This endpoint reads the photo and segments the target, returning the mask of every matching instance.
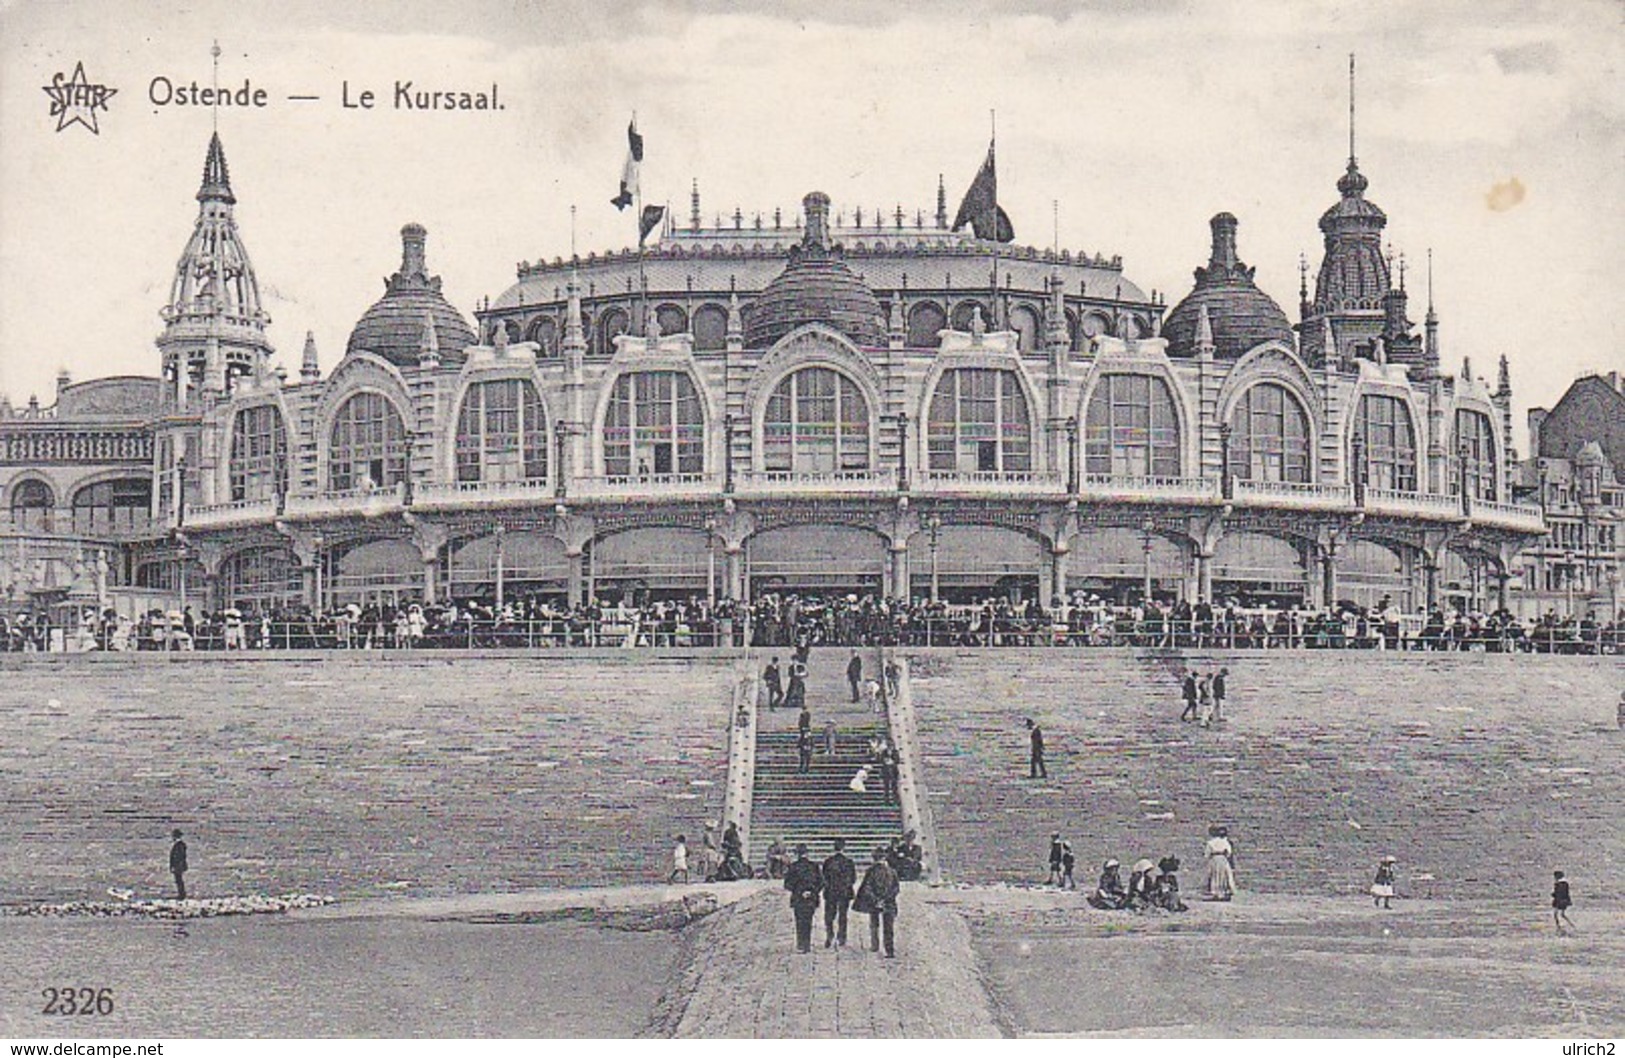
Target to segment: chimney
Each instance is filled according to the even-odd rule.
[[[803,200],[806,222],[803,245],[828,249],[830,245],[828,218],[830,199],[827,194],[815,191],[805,196]]]

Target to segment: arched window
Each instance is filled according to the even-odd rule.
[[[75,533],[128,532],[146,527],[152,499],[152,483],[150,478],[126,478],[92,484],[79,489],[73,496],[73,523]]]
[[[1016,373],[998,369],[962,368],[946,371],[938,381],[930,406],[927,427],[928,465],[930,470],[980,472],[1030,471],[1032,467],[1031,421],[1028,404]]]
[[[296,604],[303,598],[302,578],[299,564],[290,551],[280,547],[261,547],[242,551],[227,558],[222,564],[220,574],[220,598],[228,605],[259,612],[264,612]]]
[[[699,396],[688,374],[672,371],[649,371],[623,374],[615,381],[608,406],[603,437],[606,474],[610,476],[692,474],[704,472],[704,417]]]
[[[30,479],[18,483],[11,489],[10,504],[13,527],[20,531],[48,531],[50,526],[50,516],[55,503],[53,492],[45,482],[35,479]]]
[[[535,386],[527,379],[504,379],[472,384],[465,394],[458,419],[455,447],[456,474],[458,482],[539,482],[547,479],[547,423],[545,411]]]
[[[1416,492],[1418,486],[1415,436],[1409,411],[1404,401],[1396,397],[1369,393],[1362,398],[1356,425],[1356,438],[1364,449],[1365,483],[1372,487],[1404,492]]]
[[[350,397],[339,409],[331,429],[328,457],[329,469],[329,490],[336,492],[394,486],[406,479],[408,448],[405,428],[401,418],[391,401],[377,392],[361,392]]]
[[[673,304],[661,304],[656,311],[657,321],[662,335],[667,335],[687,333],[688,329],[688,315],[680,306]]]
[[[1095,388],[1086,411],[1086,473],[1102,475],[1176,477],[1181,473],[1179,424],[1173,396],[1166,382],[1160,377],[1136,374],[1117,374],[1104,376]]]
[[[557,357],[560,352],[556,324],[551,317],[541,316],[533,320],[527,331],[527,340],[535,342],[540,346],[536,356],[544,359]]]
[[[1015,331],[1018,337],[1018,350],[1024,354],[1032,353],[1041,346],[1042,328],[1038,312],[1028,306],[1019,306],[1011,312],[1011,329]]]
[[[982,324],[989,331],[996,329],[992,314],[987,306],[968,300],[959,303],[954,307],[951,319],[953,330],[967,332],[971,330],[976,308],[980,309]]]
[[[232,502],[272,499],[287,492],[288,468],[286,430],[279,410],[273,403],[242,409],[234,418],[230,457],[230,497]]]
[[[947,319],[942,309],[934,302],[922,302],[912,306],[908,311],[907,322],[907,345],[912,348],[937,348],[940,344],[939,332],[947,327]]]
[[[1458,461],[1458,475],[1453,475],[1449,492],[1460,495],[1460,475],[1464,473],[1469,497],[1492,502],[1497,499],[1496,462],[1491,422],[1490,418],[1482,412],[1459,408],[1456,414],[1454,455]]]
[[[615,352],[615,337],[630,332],[630,317],[624,309],[615,307],[604,310],[599,319],[597,351],[600,355],[609,356]]]
[[[693,317],[694,348],[698,351],[716,351],[726,348],[727,310],[714,304],[706,304],[695,310]]]
[[[810,473],[867,469],[870,464],[870,437],[869,406],[854,381],[830,368],[810,367],[795,372],[783,379],[771,394],[765,410],[763,433],[764,468],[769,471],[791,471]]]
[[[1307,483],[1311,481],[1308,418],[1301,404],[1291,391],[1278,383],[1262,382],[1247,388],[1235,406],[1231,420],[1230,469],[1236,478],[1247,480]]]

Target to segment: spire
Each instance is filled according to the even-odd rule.
[[[427,366],[438,364],[440,360],[439,342],[431,312],[425,309],[419,347],[419,364]],[[506,327],[499,322],[497,332],[501,337],[506,338]]]
[[[317,381],[320,377],[320,370],[316,342],[312,331],[307,330],[303,351],[300,373],[301,378],[307,381]]]
[[[1307,281],[1308,263],[1306,253],[1300,251],[1299,269],[1300,273],[1300,321],[1308,317],[1310,310],[1310,303],[1308,297]]]
[[[585,350],[585,340],[582,316],[579,279],[573,270],[566,285],[567,303],[562,349],[567,354],[572,350]]]
[[[1211,250],[1209,266],[1210,271],[1222,271],[1225,275],[1234,272],[1239,264],[1236,244],[1237,218],[1228,212],[1221,212],[1210,219],[1211,237]]]
[[[1341,366],[1341,361],[1330,316],[1322,316],[1322,356],[1325,363],[1330,366]]]
[[[1424,324],[1424,366],[1431,371],[1437,371],[1440,363],[1440,356],[1438,336],[1438,318],[1434,308],[1432,274],[1433,250],[1429,247],[1427,269],[1427,295],[1428,301]]]
[[[827,250],[831,244],[828,224],[829,196],[821,192],[814,191],[804,197],[803,204],[806,217],[806,224],[802,246],[807,247],[815,246]]]
[[[1359,198],[1368,186],[1368,181],[1358,170],[1356,151],[1355,124],[1355,57],[1352,52],[1349,56],[1349,152],[1346,173],[1337,183],[1337,188],[1344,198]]]
[[[1499,357],[1498,376],[1496,395],[1504,397],[1510,396],[1511,391],[1509,365],[1507,357],[1504,353]]]
[[[1349,59],[1349,166],[1351,170],[1356,166],[1355,115],[1356,115],[1355,98],[1356,79],[1355,74],[1355,54],[1350,52]]]
[[[402,277],[421,277],[427,280],[426,257],[426,229],[417,223],[409,223],[401,229],[402,244],[403,246],[400,273]]]
[[[726,325],[726,337],[731,348],[737,340],[742,346],[743,332],[743,325],[741,307],[736,291],[731,289],[730,294]]]
[[[236,201],[230,186],[228,168],[219,134],[214,132],[209,144],[200,188],[196,196],[199,202],[216,201],[231,205]]]
[[[697,178],[693,178],[691,189],[691,202],[690,225],[691,230],[697,232],[701,226],[701,206]]]
[[[1195,341],[1195,347],[1198,357],[1204,359],[1211,358],[1215,350],[1215,341],[1209,312],[1207,304],[1201,304],[1198,317]]]
[[[940,229],[944,229],[948,226],[947,204],[944,177],[940,172],[937,193],[936,216],[936,226]]]

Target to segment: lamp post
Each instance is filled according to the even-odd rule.
[[[324,536],[318,531],[312,535],[313,573],[313,610],[319,615],[324,609],[323,565],[324,561]]]
[[[495,606],[500,611],[505,605],[505,527],[502,523],[498,523],[492,528],[496,543],[495,556],[496,567],[495,572]]]
[[[940,589],[938,559],[939,536],[942,525],[941,517],[934,513],[926,519],[925,526],[928,532],[930,559],[930,601],[934,604],[938,602]]]
[[[1361,433],[1356,432],[1351,443],[1352,452],[1351,457],[1352,490],[1355,506],[1362,509],[1365,505],[1365,494],[1367,479],[1367,470],[1365,456],[1365,442]]]
[[[1578,565],[1575,552],[1569,549],[1564,555],[1566,610],[1567,616],[1572,619],[1575,615],[1574,592],[1575,581],[1578,571]]]
[[[177,558],[179,607],[184,616],[187,603],[187,539],[178,527],[174,533],[174,541],[177,546]]]
[[[1220,445],[1221,495],[1223,499],[1228,500],[1233,499],[1233,486],[1231,468],[1231,440],[1233,429],[1231,423],[1225,422],[1219,426]]]
[[[1142,526],[1142,545],[1144,557],[1143,584],[1144,603],[1147,608],[1151,605],[1153,589],[1152,564],[1152,549],[1155,532],[1155,523],[1150,519],[1146,519]]]
[[[561,418],[556,422],[554,434],[555,446],[555,464],[554,468],[555,484],[555,498],[564,499],[567,494],[565,458],[567,441],[569,434],[569,423]]]
[[[716,603],[716,532],[717,522],[714,517],[707,517],[704,523],[707,536],[708,573],[707,582],[707,598],[709,606],[714,608]]]
[[[1469,493],[1469,459],[1471,450],[1468,443],[1464,442],[1459,446],[1458,455],[1458,486],[1460,494],[1460,506],[1462,517],[1471,517],[1472,511],[1472,499]]]

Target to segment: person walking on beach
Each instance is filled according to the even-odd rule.
[[[1059,887],[1076,889],[1074,874],[1076,859],[1072,847],[1069,842],[1062,842],[1062,858],[1061,862],[1062,872]]]
[[[1567,910],[1572,904],[1569,883],[1566,879],[1563,871],[1557,869],[1554,873],[1554,881],[1552,893],[1552,903],[1554,922],[1559,936],[1563,936],[1570,932],[1577,933],[1567,915]]]
[[[900,883],[896,872],[887,861],[887,848],[879,846],[873,851],[873,861],[866,873],[853,904],[854,909],[870,914],[870,950],[880,952],[883,944],[886,958],[895,958],[894,932]]]
[[[1029,779],[1047,778],[1047,770],[1044,757],[1045,749],[1043,734],[1040,726],[1033,719],[1027,718],[1026,724],[1030,734],[1030,760]]]
[[[1226,719],[1224,715],[1224,708],[1227,692],[1227,684],[1228,668],[1221,667],[1212,679],[1213,717],[1215,721],[1222,722]]]
[[[1380,906],[1385,909],[1391,909],[1391,901],[1395,895],[1395,868],[1396,858],[1390,855],[1383,857],[1379,863],[1374,881],[1370,889],[1374,907]]]
[[[814,748],[813,738],[809,729],[801,729],[797,737],[798,763],[798,774],[810,774]]]
[[[169,856],[169,869],[174,878],[177,892],[177,899],[183,901],[187,899],[184,875],[189,868],[187,852],[187,846],[179,829],[173,829],[172,834],[172,844]]]
[[[1202,675],[1198,681],[1198,697],[1200,705],[1200,717],[1201,727],[1210,728],[1214,717],[1213,678],[1209,675]]]
[[[1060,885],[1062,876],[1062,868],[1064,857],[1064,843],[1061,837],[1061,833],[1057,831],[1052,834],[1048,857],[1049,871],[1046,884],[1051,885]]]
[[[1198,695],[1196,675],[1194,671],[1187,671],[1182,684],[1182,695],[1185,705],[1180,717],[1181,721],[1194,721],[1198,719]]]
[[[834,720],[827,720],[823,730],[823,754],[833,757],[836,751],[836,726]]]
[[[857,882],[856,864],[844,854],[845,840],[838,837],[833,840],[834,853],[824,860],[821,869],[824,886],[824,918],[826,930],[826,949],[834,946],[845,947],[847,942],[848,909],[853,898]]]
[[[771,711],[784,704],[785,697],[778,657],[774,656],[764,671],[763,680],[768,695],[767,708]]]
[[[847,666],[846,673],[850,688],[852,703],[859,703],[863,671],[863,664],[858,651],[854,649],[850,660]]]
[[[672,870],[668,876],[668,884],[676,883],[680,874],[683,884],[690,882],[688,862],[688,851],[685,835],[680,834],[676,837],[672,853]]]
[[[811,953],[811,932],[814,913],[818,907],[824,883],[819,866],[807,858],[808,850],[806,844],[798,844],[795,849],[797,859],[791,863],[785,873],[784,888],[790,892],[796,931],[796,949],[799,954]]]

